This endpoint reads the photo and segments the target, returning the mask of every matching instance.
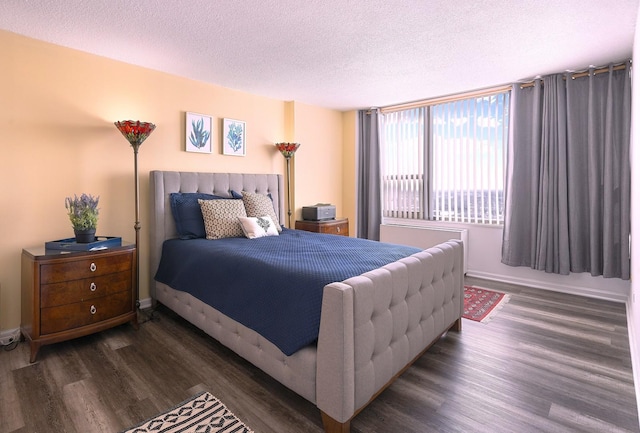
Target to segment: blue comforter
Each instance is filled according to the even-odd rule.
[[[170,240],[164,242],[162,256],[155,279],[177,290],[187,292],[237,321],[254,330],[276,345],[287,356],[318,339],[323,288],[326,284],[343,280],[377,268],[420,251],[416,248],[333,235],[286,229],[278,236],[249,239],[245,238]]]

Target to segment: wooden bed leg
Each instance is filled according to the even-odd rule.
[[[323,411],[321,411],[322,420],[325,431],[325,433],[350,433],[350,419],[343,423],[337,421],[328,415]]]
[[[451,329],[457,332],[461,332],[462,330],[462,318],[458,318],[453,324]]]

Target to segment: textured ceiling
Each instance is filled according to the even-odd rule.
[[[566,70],[575,70],[630,59],[639,0],[275,0],[192,0],[186,1],[136,0],[1,0],[0,5],[0,29],[157,70],[255,94],[342,110],[388,105],[503,84]]]

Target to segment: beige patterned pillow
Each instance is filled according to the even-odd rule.
[[[232,237],[243,237],[244,233],[238,218],[241,217],[246,217],[246,213],[244,205],[241,200],[228,199],[206,200],[198,199],[201,209],[203,217],[206,235],[206,239],[218,239]]]
[[[272,199],[266,195],[242,191],[242,199],[248,217],[261,217],[267,215],[269,215],[276,226],[279,233],[282,229],[275,211]]]

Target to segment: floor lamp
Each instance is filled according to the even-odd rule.
[[[291,189],[290,185],[291,181],[290,162],[295,153],[300,146],[300,143],[286,143],[277,143],[275,144],[277,148],[282,154],[286,158],[287,180],[287,193],[288,219],[287,223],[289,228],[291,228],[291,217],[292,213],[291,194]]]
[[[139,294],[139,270],[140,244],[139,233],[140,229],[139,212],[139,183],[137,158],[139,148],[142,143],[153,131],[156,127],[153,123],[128,120],[114,122],[114,124],[131,145],[134,153],[134,169],[135,191],[135,222],[134,226],[135,232],[136,258],[136,311],[140,308]]]

